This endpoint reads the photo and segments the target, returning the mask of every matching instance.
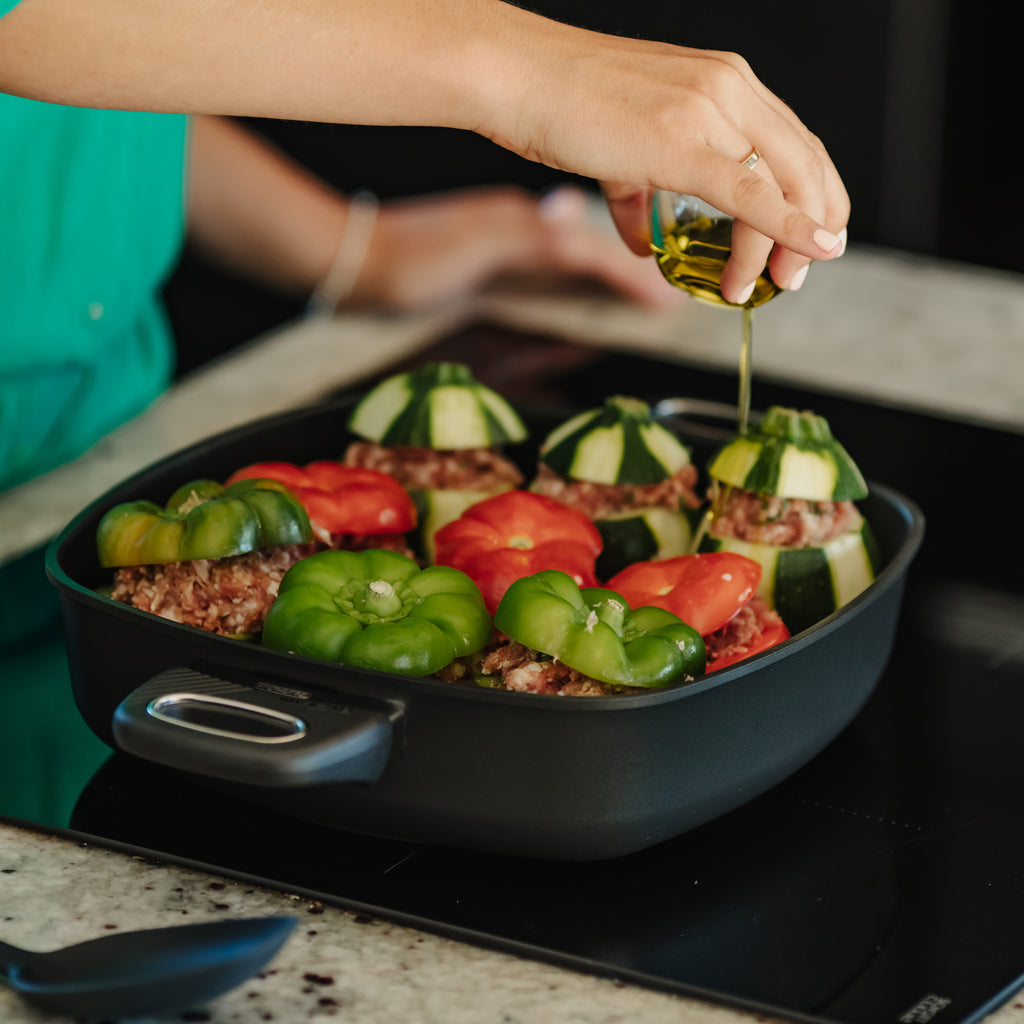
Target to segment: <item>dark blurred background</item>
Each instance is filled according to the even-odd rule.
[[[650,0],[540,0],[532,8],[551,17],[601,31],[741,53],[764,83],[786,102],[824,141],[843,176],[852,199],[851,240],[1015,271],[1024,271],[1024,250],[1017,241],[1024,228],[1024,199],[1017,162],[1007,150],[1016,146],[1017,118],[1009,116],[1018,88],[1015,72],[1019,33],[1005,20],[1011,8],[985,0],[861,0],[857,4],[801,0],[779,4],[739,0],[676,7]],[[521,159],[472,134],[445,129],[361,127],[253,120],[250,125],[345,192],[365,186],[385,198],[447,190],[475,184],[512,182],[542,192],[569,177]],[[187,252],[166,293],[180,346],[179,372],[183,373],[216,354],[298,315],[301,305],[213,269]]]

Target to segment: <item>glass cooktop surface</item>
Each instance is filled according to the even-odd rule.
[[[771,791],[719,820],[647,850],[608,862],[542,862],[364,837],[300,821],[226,796],[107,748],[81,722],[70,695],[56,592],[43,580],[39,553],[4,569],[19,595],[5,594],[0,669],[0,819],[216,871],[561,965],[799,1020],[843,1024],[965,1024],[979,1020],[1024,986],[1024,753],[1018,730],[1024,715],[1024,604],[1021,548],[1002,554],[992,540],[1015,535],[1009,505],[979,504],[973,479],[992,481],[1021,451],[1021,436],[757,381],[754,405],[794,404],[825,414],[868,477],[894,486],[921,506],[928,522],[926,541],[910,573],[895,648],[877,690],[852,725],[815,760]],[[725,375],[620,354],[561,359],[543,382],[543,397],[581,408],[614,391],[655,399],[675,394],[731,401],[734,382]],[[497,353],[532,340],[467,330],[427,355],[479,363],[478,377],[519,397]]]

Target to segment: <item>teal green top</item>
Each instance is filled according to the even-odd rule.
[[[187,119],[183,116],[74,108],[36,102],[0,93],[0,388],[0,490],[70,460],[147,405],[168,385],[173,366],[172,338],[160,304],[160,291],[178,256],[184,231],[184,176]],[[15,6],[18,0],[0,0],[0,17]]]

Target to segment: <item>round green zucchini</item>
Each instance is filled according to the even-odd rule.
[[[711,477],[727,485],[762,494],[819,501],[859,500],[867,495],[867,486],[856,464],[843,447],[834,437],[826,419],[809,412],[772,406],[756,427],[725,445],[713,458],[707,469]]]
[[[524,440],[528,432],[520,416],[505,399],[492,389],[475,380],[469,367],[460,363],[434,362],[412,371],[396,374],[386,378],[369,391],[354,408],[348,423],[349,429],[358,436],[386,446],[408,446],[450,450],[493,447]]]
[[[649,405],[641,399],[623,396],[611,396],[602,407],[588,410],[570,418],[552,431],[542,443],[539,458],[549,468],[565,478],[611,485],[625,484],[640,485],[658,483],[668,478],[690,463],[690,452],[674,434],[652,419]]]

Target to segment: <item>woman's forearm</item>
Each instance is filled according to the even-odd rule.
[[[490,41],[510,32],[507,21],[522,27],[536,16],[489,0],[281,0],[24,0],[0,21],[0,89],[48,101],[98,107],[242,115],[351,123],[439,125],[473,129],[480,122],[484,108],[476,103],[484,80],[492,81],[499,70]]]
[[[603,182],[628,186],[608,191],[621,223],[627,217],[635,190],[655,188],[699,195],[753,229],[742,241],[744,275],[771,255],[771,275],[785,288],[810,260],[839,256],[850,204],[841,180],[824,147],[738,56],[598,33],[560,24],[498,0],[25,0],[0,20],[0,89],[49,101],[119,108],[241,115],[364,124],[444,126],[474,131],[526,158]],[[753,149],[761,156],[754,171],[743,165]],[[729,281],[731,291],[740,293],[742,282]]]
[[[188,199],[188,224],[191,240],[208,258],[284,292],[308,296],[325,274],[345,232],[349,202],[277,149],[230,119],[204,115],[193,118],[189,150]]]

